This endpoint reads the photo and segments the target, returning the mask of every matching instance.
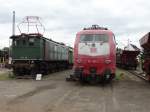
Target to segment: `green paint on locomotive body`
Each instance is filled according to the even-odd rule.
[[[42,38],[38,38],[33,36],[34,37],[30,36],[30,37],[27,36],[23,38],[22,37],[16,38],[13,39],[12,44],[12,59],[15,60],[43,60],[44,56],[44,40]]]
[[[66,44],[56,42],[50,39],[48,39],[44,37],[41,35],[33,35],[27,34],[25,35],[21,34],[23,35],[18,35],[10,37],[12,40],[12,45],[11,49],[12,55],[12,60],[34,60],[49,61],[66,62],[70,64],[74,63],[73,62],[73,50],[72,48],[65,45]]]

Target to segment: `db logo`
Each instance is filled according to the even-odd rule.
[[[98,50],[94,47],[95,48],[90,48],[90,52],[92,53],[96,53],[97,51]]]

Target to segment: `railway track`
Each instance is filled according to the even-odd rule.
[[[132,70],[128,70],[128,72],[142,79],[146,81],[148,81],[148,78],[143,74],[145,73],[137,73],[137,72]]]

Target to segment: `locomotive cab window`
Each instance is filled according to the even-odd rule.
[[[104,34],[97,34],[99,35],[94,35],[95,39],[94,37],[95,40],[93,41],[97,41],[108,42],[108,35]]]
[[[18,41],[20,40],[13,40],[13,44],[14,46],[18,46],[20,42]]]
[[[15,40],[13,40],[13,46],[16,46],[17,45],[17,41]]]
[[[89,34],[84,34],[86,35],[81,35],[80,40],[80,42],[86,42],[93,41],[93,36]]]
[[[80,36],[80,42],[92,42],[96,41],[97,42],[101,41],[104,42],[108,42],[109,37],[107,36],[109,35],[103,34],[84,34]]]
[[[29,46],[34,46],[35,39],[33,38],[29,38]]]
[[[26,45],[26,40],[24,40],[26,39],[22,40],[23,45]]]

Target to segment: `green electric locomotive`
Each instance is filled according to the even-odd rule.
[[[42,74],[44,75],[54,71],[64,69],[69,67],[72,65],[73,61],[72,62],[73,56],[73,51],[71,47],[65,45],[65,44],[53,41],[53,40],[46,38],[42,35],[43,34],[38,31],[42,28],[38,28],[43,26],[42,25],[39,20],[39,17],[33,16],[27,16],[23,21],[23,22],[18,25],[23,26],[24,24],[27,25],[27,32],[21,32],[20,28],[18,27],[20,32],[20,35],[13,35],[9,38],[13,40],[12,41],[11,49],[12,63],[13,71],[16,76],[20,76],[27,75],[34,76],[37,74]],[[30,26],[37,30],[35,31],[37,32],[30,32]]]
[[[59,43],[52,40],[44,37],[40,34],[23,34],[19,35],[14,35],[10,37],[12,40],[12,59],[13,71],[15,75],[25,75],[29,74],[30,75],[34,75],[38,73],[43,74],[48,74],[48,72],[52,72],[58,70],[67,68],[72,65],[72,57],[73,52],[72,48],[67,46],[62,43]]]

